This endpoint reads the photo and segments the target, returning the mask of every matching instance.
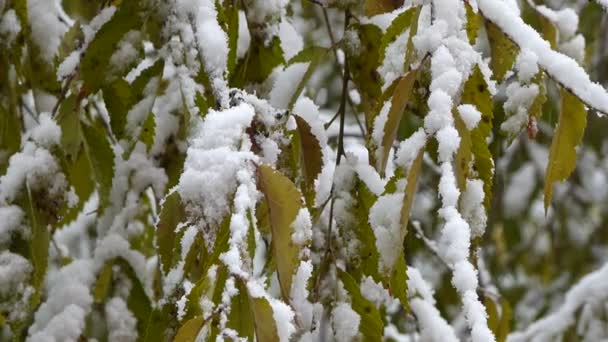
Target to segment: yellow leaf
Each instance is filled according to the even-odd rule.
[[[381,155],[380,160],[377,161],[377,169],[380,174],[383,175],[387,164],[389,153],[396,136],[403,113],[410,97],[417,74],[417,70],[412,70],[401,78],[394,91],[390,110],[383,131],[384,132],[381,146],[379,147],[381,150]]]
[[[469,178],[469,165],[472,158],[472,144],[471,133],[466,127],[465,123],[457,112],[458,111],[453,111],[453,115],[455,122],[455,126],[461,139],[460,144],[455,157],[455,172],[457,184],[461,192],[464,192],[466,187],[466,179]]]
[[[467,0],[465,1],[466,17],[467,21],[466,25],[466,29],[468,38],[471,45],[474,45],[476,40],[479,27],[479,14],[473,11],[472,7]]]
[[[289,300],[292,278],[299,264],[299,247],[295,245],[291,238],[293,230],[292,224],[298,213],[301,207],[301,197],[300,193],[292,181],[268,165],[262,165],[258,167],[258,182],[260,190],[264,193],[269,208],[272,237],[272,245],[277,267],[278,277],[283,297],[285,300]]]
[[[400,214],[401,228],[401,240],[403,241],[407,233],[407,227],[409,219],[411,209],[415,195],[416,189],[417,181],[422,165],[422,161],[424,153],[424,148],[421,148],[416,158],[412,164],[408,172],[406,188],[405,187],[404,198]]]
[[[199,332],[202,327],[204,322],[203,317],[198,316],[189,320],[182,325],[179,329],[173,341],[176,342],[194,342]]]
[[[276,324],[274,318],[274,313],[272,307],[266,298],[254,298],[250,296],[250,306],[253,314],[255,330],[257,341],[264,342],[278,342],[279,340]]]
[[[501,29],[491,22],[486,20],[485,25],[491,49],[491,58],[490,65],[495,77],[499,82],[503,81],[506,74],[512,67],[519,52],[519,48],[501,31]]]
[[[584,103],[574,95],[567,90],[562,88],[560,92],[561,96],[561,111],[558,124],[554,134],[550,150],[549,159],[546,171],[544,191],[544,205],[546,211],[551,201],[553,187],[553,183],[557,181],[563,181],[567,179],[575,168],[576,162],[576,147],[581,141],[583,137],[586,125],[586,109]]]

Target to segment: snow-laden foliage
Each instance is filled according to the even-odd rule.
[[[608,205],[608,165],[605,160],[608,105],[608,2],[508,0],[151,0],[96,1],[86,0],[0,0],[0,341],[210,341],[221,340],[294,341],[597,341],[608,339]]]

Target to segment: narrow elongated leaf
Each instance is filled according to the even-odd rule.
[[[203,317],[197,316],[185,322],[181,327],[180,327],[173,341],[176,342],[192,342],[196,341],[196,338],[199,332],[203,325],[204,321]]]
[[[339,279],[344,283],[344,289],[347,291],[351,298],[351,304],[354,311],[358,313],[361,318],[359,326],[359,330],[366,340],[371,341],[381,341],[384,330],[384,325],[380,313],[373,303],[366,299],[361,293],[358,283],[346,272],[338,270]]]
[[[293,242],[291,237],[293,232],[292,224],[298,213],[301,207],[301,195],[294,184],[286,177],[279,172],[266,165],[262,165],[258,167],[258,184],[268,203],[272,235],[272,244],[274,256],[277,264],[278,277],[281,287],[281,292],[285,300],[289,300],[292,278],[299,264],[299,248]]]
[[[475,12],[469,2],[465,1],[464,3],[466,12],[466,20],[467,18],[466,28],[467,36],[471,45],[474,45],[477,38],[477,34],[479,29],[479,24],[480,18],[479,14]]]
[[[161,267],[164,272],[168,272],[172,266],[173,257],[176,240],[176,229],[180,222],[183,222],[185,218],[185,209],[180,197],[179,193],[176,191],[166,197],[163,203],[156,231],[157,237],[158,254]]]
[[[123,138],[125,131],[125,127],[127,119],[127,114],[129,110],[135,102],[135,100],[132,95],[129,83],[121,78],[108,85],[103,87],[103,93],[104,101],[110,117],[110,123],[113,133],[117,139]]]
[[[380,54],[379,59],[381,62],[384,61],[387,47],[392,43],[407,29],[409,29],[415,19],[417,19],[416,13],[419,9],[417,5],[408,9],[402,13],[397,16],[391,23],[382,37],[380,47]]]
[[[0,149],[6,152],[8,156],[19,151],[21,140],[21,123],[17,116],[16,112],[12,113],[6,112],[1,105],[0,108]],[[4,174],[5,171],[8,166],[8,157],[5,159],[0,159],[0,175]]]
[[[471,131],[471,148],[474,158],[474,167],[478,176],[484,183],[484,204],[486,208],[489,208],[492,196],[492,191],[494,168],[494,162],[488,146],[487,140],[492,130],[493,112],[493,106],[492,97],[488,89],[487,84],[479,67],[476,64],[470,77],[465,83],[461,103],[466,104],[473,104],[481,114],[481,119],[476,128]]]
[[[382,143],[380,147],[381,151],[381,156],[378,161],[377,168],[378,172],[382,175],[384,174],[389,154],[396,136],[399,126],[402,117],[410,96],[412,92],[413,86],[417,76],[417,70],[412,70],[402,77],[395,88],[391,102],[391,107],[383,131]]]
[[[247,292],[247,287],[243,281],[237,281],[237,287],[239,292],[236,296],[232,298],[230,313],[228,317],[228,327],[238,332],[240,337],[246,337],[248,341],[254,341],[255,321],[252,316],[251,303],[249,296]]]
[[[109,199],[114,173],[114,153],[107,138],[107,134],[99,118],[93,125],[81,124],[82,131],[87,155],[98,187],[100,198],[100,206],[103,208],[109,204]]]
[[[255,333],[257,341],[269,341],[267,342],[279,341],[276,324],[272,307],[266,298],[255,298],[250,296],[250,305],[252,312],[255,328]]]
[[[401,232],[400,236],[402,241],[406,236],[410,213],[416,191],[418,178],[422,166],[422,162],[425,148],[421,148],[416,158],[408,171],[406,189],[405,187],[403,203],[400,214]]]
[[[490,66],[494,75],[499,82],[503,81],[506,74],[512,67],[519,52],[519,48],[494,24],[492,22],[485,20],[485,25],[491,49],[491,57]]]
[[[241,87],[248,83],[260,83],[264,82],[273,69],[284,62],[284,57],[279,38],[274,38],[271,43],[265,44],[261,39],[252,39],[251,44],[245,58],[239,61],[230,80],[231,86],[237,87]]]
[[[407,266],[403,250],[402,249],[393,270],[391,277],[389,281],[389,285],[390,293],[399,300],[403,307],[407,310],[409,310],[409,302],[407,298],[407,279],[408,281],[407,272]]]
[[[453,114],[455,127],[457,130],[460,137],[460,143],[454,159],[455,165],[455,174],[458,187],[462,194],[465,190],[467,178],[469,178],[470,170],[469,166],[472,159],[472,143],[471,132],[466,127],[464,122],[457,111],[453,110]]]
[[[139,13],[140,9],[140,1],[123,1],[110,20],[98,31],[85,52],[80,65],[80,72],[81,76],[84,81],[88,93],[94,93],[104,84],[110,58],[114,52],[115,48],[124,35],[129,31],[140,27],[142,23]]]
[[[565,89],[561,89],[560,93],[561,97],[561,110],[558,124],[554,134],[550,150],[548,163],[545,176],[544,197],[545,212],[551,202],[553,184],[557,181],[563,181],[567,179],[575,168],[576,162],[576,147],[582,140],[587,122],[585,105],[574,95]]]

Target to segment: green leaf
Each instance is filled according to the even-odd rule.
[[[587,122],[586,113],[586,108],[583,102],[574,95],[565,89],[561,89],[560,93],[561,97],[561,111],[558,124],[554,134],[550,150],[548,163],[545,176],[544,197],[545,212],[551,202],[554,181],[565,181],[570,175],[574,169],[576,164],[576,147],[582,140]]]
[[[143,70],[135,80],[131,84],[131,92],[133,97],[137,99],[141,99],[144,95],[144,91],[146,87],[150,81],[153,77],[162,77],[164,66],[164,59],[158,59],[153,65]]]
[[[327,55],[328,49],[320,47],[313,46],[305,49],[291,59],[288,63],[288,65],[296,63],[301,63],[308,62],[309,64],[307,69],[291,97],[291,98],[288,104],[288,109],[292,109],[303,90],[306,84],[320,63],[322,59]]]
[[[474,45],[477,38],[477,34],[479,29],[479,22],[480,18],[479,14],[475,12],[469,2],[465,1],[464,3],[466,12],[466,20],[467,18],[466,28],[467,36],[471,45]]]
[[[230,312],[228,316],[228,327],[238,332],[240,337],[246,337],[248,341],[254,341],[255,326],[254,328],[255,322],[250,305],[250,301],[245,282],[239,280],[236,285],[239,292],[236,296],[232,297]]]
[[[399,126],[402,117],[410,96],[412,92],[413,86],[417,76],[417,70],[412,70],[402,77],[395,88],[391,102],[391,106],[383,131],[382,143],[379,147],[381,150],[381,156],[377,163],[376,168],[381,175],[384,175],[389,154],[396,136]]]
[[[154,113],[150,112],[142,127],[139,140],[143,142],[146,146],[149,152],[154,142],[155,132],[156,126]]]
[[[58,48],[56,57],[57,61],[63,61],[67,57],[74,51],[79,48],[79,44],[81,44],[84,39],[84,34],[82,30],[80,22],[76,21],[68,30],[64,35]]]
[[[403,250],[402,250],[393,269],[391,277],[389,283],[390,293],[399,300],[402,305],[405,309],[409,311],[409,302],[407,298],[407,279],[408,281],[407,272],[407,266]]]
[[[279,38],[275,37],[267,46],[261,39],[252,38],[251,44],[245,58],[239,61],[230,80],[231,86],[241,88],[248,83],[263,83],[267,78],[275,67],[285,62]]]
[[[511,331],[512,310],[510,304],[504,297],[501,301],[501,318],[498,327],[498,331],[496,335],[497,342],[505,342],[507,339],[507,337]]]
[[[109,293],[111,287],[113,272],[113,261],[108,261],[104,266],[98,276],[93,291],[93,296],[96,303],[103,303],[107,297]]]
[[[82,58],[80,66],[80,73],[86,87],[87,93],[91,94],[96,92],[105,82],[110,58],[115,50],[117,45],[126,33],[130,30],[140,28],[142,24],[140,13],[140,1],[122,1],[121,5],[109,21],[101,27],[89,45]]]
[[[471,148],[474,158],[474,167],[479,177],[484,183],[484,204],[486,208],[489,208],[492,196],[492,192],[494,169],[494,162],[488,146],[487,140],[492,130],[493,112],[493,105],[492,98],[487,85],[480,68],[476,64],[469,79],[465,82],[463,94],[461,100],[461,104],[470,104],[475,105],[477,109],[481,114],[481,119],[476,128],[471,131]]]
[[[204,319],[200,316],[197,316],[185,322],[181,327],[180,327],[173,341],[176,342],[192,342],[196,341],[196,338],[200,331],[204,323]]]
[[[81,148],[82,140],[79,115],[80,109],[76,94],[72,94],[65,99],[59,108],[57,117],[56,119],[58,124],[61,128],[61,147],[68,161],[72,161],[76,159]]]
[[[81,122],[81,127],[85,145],[86,152],[89,159],[94,176],[97,184],[100,197],[100,207],[103,208],[110,204],[110,193],[112,186],[114,171],[114,152],[107,138],[107,132],[104,128],[99,117],[91,126]]]
[[[369,211],[376,201],[377,197],[367,187],[363,181],[358,180],[355,187],[356,193],[350,193],[356,200],[352,209],[353,214],[355,219],[355,223],[353,229],[357,239],[360,243],[358,250],[358,265],[357,263],[347,270],[355,279],[360,280],[362,275],[372,276],[377,282],[380,278],[378,270],[379,254],[375,243],[376,239],[372,228],[369,222]]]
[[[16,112],[6,112],[0,104],[0,149],[7,153],[7,159],[0,159],[0,175],[4,174],[8,165],[8,158],[13,154],[20,150],[21,140],[21,123]]]
[[[272,307],[266,298],[255,298],[250,296],[250,305],[252,312],[254,322],[256,339],[258,341],[264,342],[279,341],[276,324]]]
[[[402,13],[397,16],[391,23],[382,37],[380,47],[379,49],[380,53],[379,57],[379,61],[384,61],[387,47],[397,39],[406,29],[410,28],[412,24],[417,18],[417,12],[419,9],[418,5],[413,7],[411,7]]]
[[[383,34],[378,26],[371,24],[360,25],[356,24],[350,29],[357,32],[360,42],[360,47],[354,51],[346,47],[345,51],[348,55],[349,67],[353,81],[356,85],[361,95],[362,104],[370,108],[374,108],[377,100],[382,94],[381,86],[380,82],[381,78],[377,71],[377,69],[382,61],[380,58],[380,46]]]
[[[470,171],[469,167],[473,156],[472,153],[472,142],[471,133],[467,128],[459,113],[455,110],[453,110],[454,124],[460,137],[460,143],[454,159],[455,167],[455,174],[458,187],[463,194],[466,188],[466,181],[470,176]]]
[[[173,256],[175,244],[180,242],[176,240],[176,230],[178,225],[185,220],[186,216],[185,209],[180,197],[179,192],[175,191],[167,196],[163,202],[156,231],[157,233],[156,240],[157,242],[159,259],[162,270],[167,274],[173,265]]]
[[[486,19],[485,25],[489,41],[490,42],[491,54],[490,66],[496,79],[501,83],[509,70],[510,71],[519,52],[519,48],[502,32],[500,28]]]
[[[125,132],[125,127],[127,120],[127,115],[129,110],[136,101],[131,92],[130,86],[128,82],[121,78],[120,78],[108,85],[103,87],[103,95],[104,101],[109,113],[112,132],[116,137],[118,139],[123,139]]]
[[[258,167],[258,186],[268,202],[272,235],[272,244],[274,256],[277,264],[278,277],[283,298],[288,301],[290,297],[292,278],[299,265],[299,247],[293,243],[291,235],[293,231],[292,224],[298,214],[301,207],[301,194],[293,183],[286,177],[268,165],[262,165]]]
[[[359,329],[367,341],[381,341],[384,334],[384,322],[383,322],[379,311],[374,304],[367,300],[361,293],[358,283],[347,273],[338,269],[338,274],[340,279],[343,283],[345,289],[349,294],[351,298],[351,303],[353,310],[359,314],[360,320]]]

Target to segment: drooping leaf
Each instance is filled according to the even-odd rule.
[[[250,47],[245,57],[239,61],[230,80],[231,86],[241,88],[247,83],[261,83],[265,81],[275,67],[285,62],[279,38],[275,37],[270,44],[265,44],[261,39],[252,39]]]
[[[236,296],[232,298],[230,313],[228,317],[228,327],[238,332],[240,337],[246,337],[248,341],[254,341],[255,321],[252,315],[251,304],[246,285],[243,281],[237,281],[236,285],[239,291],[239,292]]]
[[[382,94],[381,86],[380,82],[381,78],[377,71],[377,69],[382,61],[380,59],[380,46],[382,39],[382,31],[376,25],[370,24],[361,25],[357,24],[352,26],[352,30],[359,36],[360,45],[355,49],[346,48],[345,50],[349,63],[349,67],[352,78],[361,96],[361,104],[366,113],[375,108],[377,100]]]
[[[6,159],[2,158],[0,160],[0,175],[4,174],[5,171],[8,166],[8,156],[12,155],[20,150],[21,140],[21,123],[16,112],[10,113],[4,110],[4,109],[0,104],[0,150],[4,150],[7,155]]]
[[[298,214],[301,207],[301,195],[294,184],[286,177],[279,172],[266,165],[262,165],[258,167],[258,184],[268,203],[272,236],[272,242],[273,252],[277,265],[278,276],[282,295],[285,300],[289,300],[292,278],[299,265],[299,249],[292,240],[292,235],[293,231],[292,224]]]
[[[453,111],[454,125],[457,130],[460,137],[460,143],[454,159],[455,166],[454,171],[458,187],[462,193],[465,191],[466,181],[469,177],[470,171],[470,163],[473,158],[472,151],[472,142],[471,133],[467,128],[464,122],[457,111]]]
[[[266,298],[255,298],[250,295],[249,298],[254,322],[256,339],[258,341],[279,341],[276,324],[272,307]]]
[[[391,277],[389,283],[390,292],[393,296],[399,300],[403,307],[407,310],[409,310],[409,302],[407,298],[407,266],[403,250],[401,250],[400,255],[397,260],[393,269]]]
[[[302,117],[295,115],[300,142],[301,150],[300,157],[301,155],[301,163],[306,184],[308,189],[314,191],[314,183],[320,172],[323,164],[321,147],[317,138],[312,132],[309,124]]]
[[[416,13],[419,9],[418,5],[408,9],[402,13],[397,16],[391,23],[382,37],[380,47],[379,49],[380,53],[379,57],[379,61],[384,61],[387,47],[397,39],[405,30],[410,28],[410,27],[417,17]]]
[[[474,168],[480,178],[484,183],[484,204],[486,208],[489,208],[492,195],[492,191],[494,168],[494,163],[489,149],[487,140],[492,130],[493,112],[493,106],[492,97],[489,91],[488,86],[479,67],[476,64],[470,77],[465,83],[461,103],[475,105],[477,109],[481,114],[481,119],[476,128],[471,131],[471,148],[474,158]]]
[[[195,342],[198,334],[203,325],[204,321],[203,317],[197,316],[185,322],[179,329],[173,341],[176,342]]]
[[[135,102],[128,82],[121,78],[120,78],[108,85],[103,87],[103,95],[104,101],[109,113],[112,132],[116,137],[118,139],[122,139],[124,136],[128,112]]]
[[[491,52],[491,57],[490,66],[496,79],[501,83],[509,70],[510,71],[519,52],[519,48],[502,32],[500,28],[490,21],[486,20],[485,23],[486,30],[490,44]]]
[[[503,298],[501,300],[501,318],[498,327],[498,331],[496,334],[496,338],[497,342],[505,342],[509,333],[511,332],[512,309],[507,299]]]
[[[123,1],[110,20],[100,28],[86,50],[82,58],[80,66],[80,73],[88,93],[95,93],[105,82],[110,58],[114,52],[116,46],[128,31],[139,28],[142,24],[140,14],[140,1]]]
[[[467,18],[466,28],[467,36],[471,45],[474,45],[477,38],[477,33],[478,35],[480,17],[478,13],[475,12],[469,2],[465,1],[464,3],[466,12],[466,20]]]
[[[417,187],[417,182],[420,171],[422,166],[422,162],[425,148],[421,148],[416,158],[408,171],[406,188],[405,189],[403,202],[400,213],[400,221],[401,231],[400,236],[402,243],[405,238],[407,233],[407,228],[411,209],[415,195]]]
[[[291,97],[288,104],[288,109],[292,109],[303,90],[306,84],[312,75],[323,58],[328,52],[328,49],[320,47],[315,46],[305,49],[291,59],[288,63],[289,65],[297,63],[309,62],[307,69]]]
[[[146,120],[145,120],[141,130],[139,140],[143,142],[146,146],[149,152],[154,142],[155,132],[156,126],[155,117],[154,113],[149,113]]]
[[[98,276],[94,286],[93,292],[93,296],[96,303],[103,303],[107,297],[109,293],[111,287],[113,272],[113,261],[108,261],[104,266]]]
[[[376,239],[372,228],[369,222],[369,213],[371,208],[378,198],[369,190],[363,181],[358,180],[354,190],[357,192],[352,194],[356,200],[352,209],[355,220],[354,231],[356,237],[360,243],[358,250],[358,264],[354,267],[348,270],[355,279],[359,280],[363,275],[368,276],[372,276],[376,281],[380,278],[378,270],[379,254],[375,243]]]
[[[339,279],[344,283],[344,289],[347,291],[351,298],[351,303],[353,310],[359,314],[360,318],[359,330],[366,340],[371,341],[381,341],[384,334],[384,323],[378,310],[375,305],[368,300],[362,295],[358,283],[346,272],[338,270]]]
[[[553,185],[556,181],[563,181],[567,179],[575,168],[576,162],[576,147],[582,140],[586,126],[586,108],[583,102],[574,95],[565,89],[561,89],[560,93],[561,97],[561,110],[559,120],[552,140],[546,172],[544,190],[544,205],[546,211],[551,201]]]
[[[107,206],[110,202],[110,193],[112,186],[114,171],[114,152],[111,147],[110,143],[107,138],[107,132],[104,128],[100,118],[90,125],[81,122],[81,126],[83,137],[85,144],[85,150],[90,163],[92,172],[95,178],[97,184],[100,197],[100,208]]]
[[[161,267],[164,272],[169,272],[172,266],[173,256],[176,240],[176,230],[178,225],[186,219],[185,209],[180,197],[179,192],[175,191],[166,197],[163,203],[156,231],[157,233],[157,242],[159,259]]]
[[[379,147],[381,150],[380,158],[377,162],[376,168],[381,175],[383,175],[385,171],[388,159],[389,153],[393,145],[399,126],[402,117],[412,91],[413,86],[417,76],[417,70],[412,70],[402,77],[395,88],[391,102],[391,105],[385,125],[383,129],[382,143]]]

